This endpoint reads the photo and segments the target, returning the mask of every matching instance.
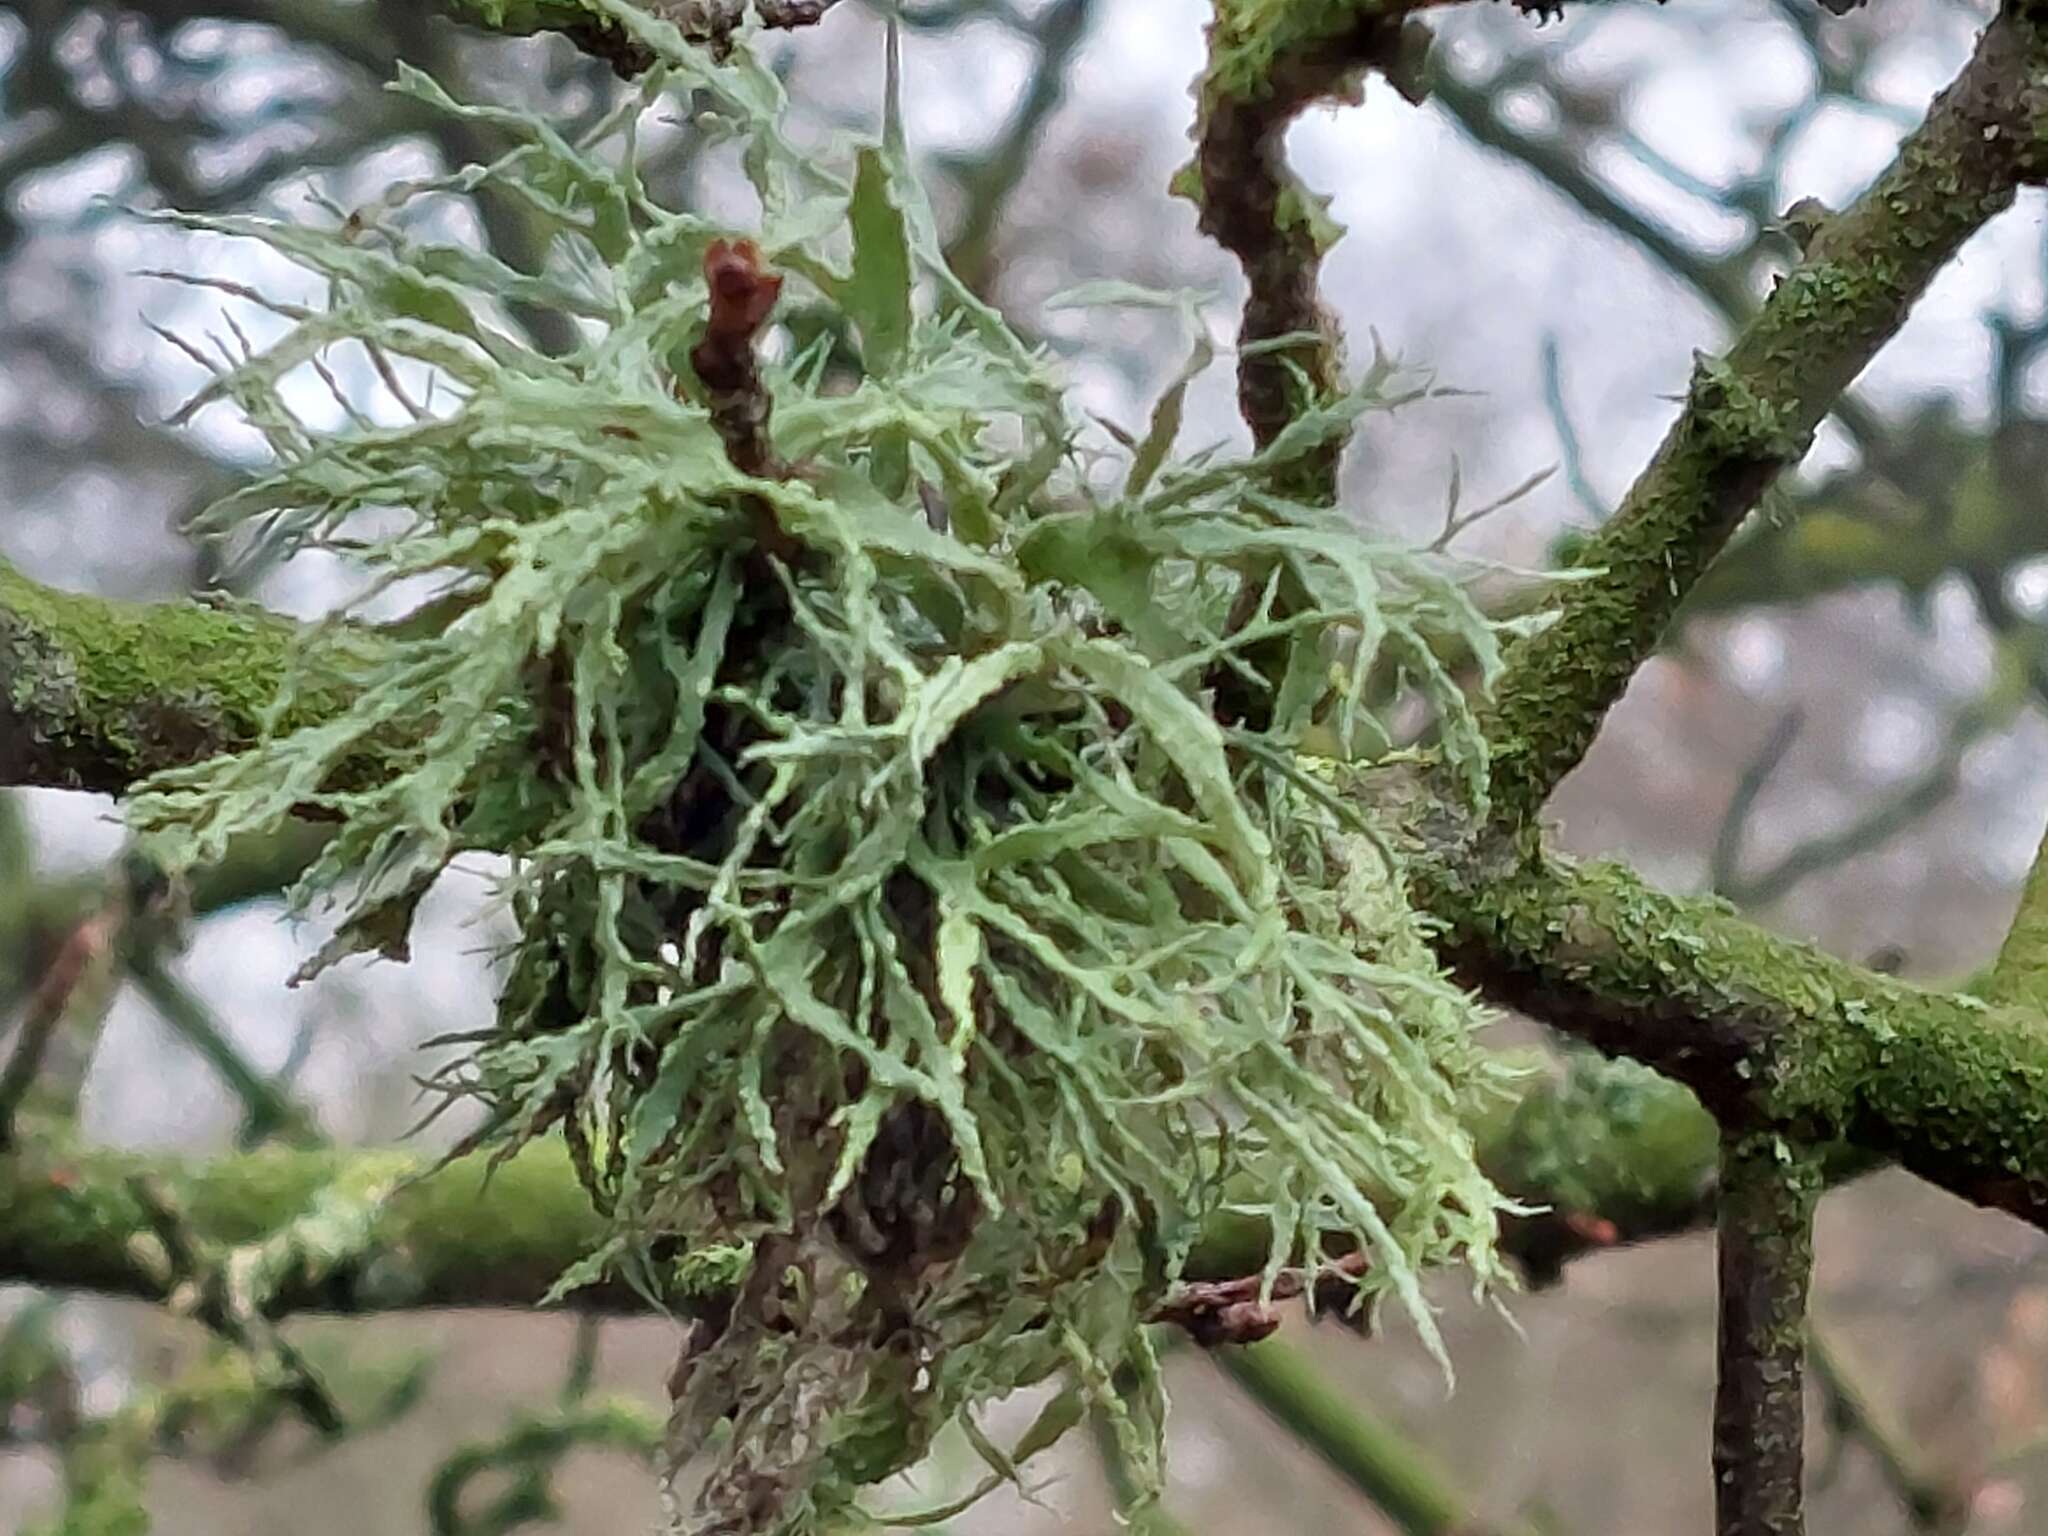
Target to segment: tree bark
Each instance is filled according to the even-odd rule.
[[[1812,1221],[1820,1181],[1812,1163],[1770,1134],[1731,1137],[1724,1143],[1718,1224],[1719,1315],[1718,1372],[1713,1428],[1717,1536],[1803,1536],[1804,1374],[1807,1293],[1812,1261]]]

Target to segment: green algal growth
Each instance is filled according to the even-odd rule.
[[[1799,421],[1799,402],[1776,399],[1725,359],[1698,355],[1688,398],[1695,429],[1703,444],[1727,461],[1796,462],[1805,452],[1812,432]]]
[[[604,1272],[667,1293],[678,1252],[737,1254],[745,1272],[721,1333],[701,1323],[678,1390],[673,1460],[709,1463],[680,1529],[804,1531],[854,1515],[857,1489],[914,1463],[945,1422],[1055,1372],[1110,1418],[1139,1474],[1156,1485],[1161,1401],[1142,1318],[1176,1278],[1198,1225],[1232,1211],[1271,1224],[1273,1269],[1337,1243],[1370,1251],[1363,1301],[1392,1294],[1428,1332],[1418,1272],[1456,1260],[1489,1277],[1498,1198],[1476,1165],[1466,1115],[1499,1075],[1474,1042],[1474,1004],[1435,969],[1396,857],[1332,784],[1390,749],[1367,679],[1434,707],[1437,748],[1480,797],[1487,758],[1466,698],[1437,655],[1451,646],[1491,675],[1497,639],[1451,571],[1278,494],[1289,468],[1404,387],[1385,363],[1246,462],[1173,463],[1168,409],[1123,490],[1102,490],[1047,365],[943,268],[935,222],[894,146],[823,155],[782,138],[778,83],[745,55],[713,67],[663,25],[620,15],[667,68],[584,144],[520,113],[456,104],[417,74],[399,88],[519,136],[498,162],[403,186],[329,230],[234,217],[182,222],[263,242],[328,281],[331,298],[209,386],[268,434],[277,466],[201,519],[230,548],[341,550],[420,602],[371,649],[315,645],[346,676],[346,705],[302,726],[286,694],[256,748],[153,780],[130,804],[136,830],[178,865],[200,864],[298,809],[319,811],[335,833],[296,895],[341,906],[338,944],[402,953],[413,906],[449,862],[473,850],[510,856],[503,895],[519,923],[496,1018],[442,1085],[485,1102],[501,1150],[558,1130],[609,1229],[572,1283]],[[689,361],[707,326],[706,252],[737,231],[654,204],[633,170],[632,125],[665,84],[681,85],[740,137],[763,212],[753,239],[790,299],[846,317],[865,349],[857,383],[819,347],[761,363],[774,449],[766,473],[741,472]],[[415,233],[418,200],[493,181],[553,225],[551,259],[536,273]],[[366,349],[394,384],[397,420],[309,430],[286,399],[335,349]],[[503,299],[571,315],[585,340],[566,357],[535,353],[503,321]],[[1223,730],[1204,701],[1234,673],[1272,693],[1265,730]],[[1285,655],[1277,676],[1244,666],[1251,645]]]

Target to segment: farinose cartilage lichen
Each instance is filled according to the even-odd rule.
[[[918,1456],[941,1424],[1059,1369],[1115,1422],[1140,1473],[1156,1477],[1160,1401],[1142,1323],[1202,1220],[1230,1207],[1271,1218],[1275,1268],[1343,1241],[1369,1250],[1364,1290],[1395,1295],[1428,1331],[1418,1272],[1458,1260],[1488,1277],[1498,1198],[1476,1166],[1462,1111],[1495,1082],[1467,997],[1437,972],[1388,845],[1346,805],[1341,777],[1390,747],[1373,705],[1386,680],[1434,709],[1432,748],[1481,797],[1486,759],[1443,643],[1492,667],[1495,635],[1448,571],[1275,493],[1286,465],[1411,387],[1386,363],[1248,461],[1177,465],[1152,441],[1118,492],[1089,476],[1051,367],[943,271],[934,225],[894,146],[817,156],[782,139],[775,79],[743,54],[714,66],[644,19],[640,40],[737,135],[761,203],[760,258],[784,278],[783,311],[835,317],[763,369],[778,475],[739,470],[688,361],[706,323],[705,251],[744,232],[654,205],[633,172],[635,102],[584,144],[520,113],[454,104],[418,75],[401,88],[519,135],[499,162],[408,185],[331,229],[240,218],[185,222],[260,240],[328,281],[331,298],[210,386],[268,434],[277,465],[203,519],[234,547],[349,549],[390,586],[427,578],[437,592],[410,622],[306,647],[329,691],[340,668],[352,702],[317,726],[280,725],[259,748],[155,779],[131,804],[134,827],[176,864],[206,861],[238,835],[312,809],[337,831],[298,893],[343,907],[337,946],[400,951],[417,898],[464,851],[503,852],[519,936],[496,1017],[442,1087],[484,1100],[503,1145],[559,1129],[615,1237],[595,1258],[664,1291],[676,1251],[751,1246],[754,1264],[724,1329],[678,1378],[677,1457],[730,1421],[690,1520],[720,1530],[744,1487],[777,1491],[759,1529],[807,1529]],[[343,344],[433,370],[437,389],[399,425],[309,432],[287,408],[284,382]],[[414,202],[489,179],[554,229],[554,260],[529,274],[408,232]],[[1206,707],[1212,682],[1278,641],[1286,657],[1257,730],[1219,724]],[[567,356],[540,355],[497,316],[504,301],[573,315],[585,339]],[[1247,622],[1226,633],[1243,571],[1270,573]]]

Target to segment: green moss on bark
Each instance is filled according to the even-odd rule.
[[[1563,1213],[1596,1215],[1614,1227],[1616,1241],[1697,1225],[1712,1187],[1718,1146],[1717,1124],[1686,1087],[1629,1060],[1611,1060],[1585,1050],[1575,1054],[1560,1073],[1539,1083],[1481,1135],[1482,1161],[1506,1193],[1523,1202],[1553,1207]]]
[[[1340,75],[1401,62],[1419,65],[1419,59],[1387,52],[1368,57],[1361,52],[1360,40],[1392,33],[1407,13],[1423,8],[1433,0],[1217,0],[1209,36],[1209,61],[1197,93],[1205,109],[1226,102],[1256,105],[1287,94],[1302,70],[1341,64]]]
[[[2023,888],[2018,909],[1985,988],[1988,1000],[2026,1008],[2037,1015],[2048,1015],[2048,840],[2044,840]]]
[[[2048,1033],[2032,1011],[1916,988],[1766,932],[1718,901],[1675,897],[1656,891],[1626,869],[1529,856],[1476,868],[1437,864],[1423,868],[1420,898],[1447,925],[1444,950],[1458,973],[1493,998],[1550,1021],[1612,1053],[1630,1055],[1686,1083],[1725,1124],[1756,1121],[1805,1144],[1847,1139],[1972,1199],[2048,1225]]]
[[[1813,1218],[1821,1186],[1817,1163],[1769,1133],[1730,1137],[1721,1160],[1718,1236],[1719,1304],[1719,1363],[1713,1437],[1719,1536],[1803,1536],[1804,1404],[1803,1383],[1808,1291],[1812,1266]]]
[[[291,708],[280,723],[287,728],[317,720],[340,706],[343,690],[304,654],[297,625],[249,610],[186,604],[135,604],[58,591],[39,585],[0,560],[0,784],[31,784],[119,793],[158,768],[187,764],[255,741],[290,669],[300,665]]]
[[[80,1146],[47,1135],[30,1137],[0,1165],[0,1274],[49,1284],[157,1298],[163,1281],[137,1251],[152,1229],[130,1181],[145,1174],[165,1189],[199,1240],[230,1246],[261,1241],[306,1212],[326,1190],[356,1188],[400,1173],[425,1175],[393,1195],[376,1222],[369,1262],[349,1267],[313,1290],[288,1288],[275,1299],[280,1310],[355,1312],[417,1306],[531,1306],[571,1264],[597,1247],[602,1227],[558,1145],[534,1146],[490,1173],[476,1160],[428,1174],[429,1162],[409,1154],[269,1150],[194,1163]],[[600,1285],[578,1296],[582,1304],[631,1311],[645,1304],[620,1285]]]
[[[1530,816],[1584,754],[1605,715],[1666,630],[1676,609],[1779,473],[1802,457],[1812,433],[1840,394],[1903,323],[1913,303],[1966,240],[2013,201],[2020,184],[2038,173],[2041,153],[2028,112],[2048,88],[2048,44],[2030,27],[2008,17],[1989,28],[1970,64],[1904,145],[1891,168],[1851,208],[1822,225],[1800,267],[1787,275],[1723,359],[1699,364],[1681,417],[1614,516],[1574,562],[1603,574],[1568,589],[1558,622],[1512,651],[1489,731],[1495,745],[1494,802],[1503,826]]]

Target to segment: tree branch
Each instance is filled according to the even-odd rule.
[[[1323,256],[1340,234],[1319,198],[1288,169],[1285,147],[1286,128],[1304,109],[1325,98],[1353,96],[1368,69],[1412,86],[1429,34],[1403,14],[1435,0],[1391,0],[1387,3],[1277,7],[1246,0],[1218,0],[1208,35],[1208,61],[1197,87],[1196,157],[1176,183],[1198,205],[1200,229],[1237,257],[1249,284],[1239,336],[1238,396],[1240,412],[1260,448],[1268,447],[1299,414],[1339,392],[1343,369],[1342,337],[1335,318],[1320,301],[1319,280]],[[1245,650],[1250,672],[1218,666],[1208,682],[1222,719],[1254,723],[1268,708],[1252,678],[1278,667],[1284,648],[1270,644]],[[1335,434],[1287,468],[1279,490],[1305,504],[1334,505],[1347,434]],[[1253,562],[1242,571],[1226,629],[1235,633],[1251,620],[1277,567]],[[1291,577],[1283,575],[1275,612],[1297,608],[1302,595]]]
[[[1662,636],[1681,601],[1780,472],[1803,458],[1815,428],[1839,395],[1903,323],[1914,301],[1967,239],[2012,202],[2021,183],[2040,178],[2045,156],[2038,125],[2048,113],[2048,37],[2030,10],[2015,7],[1987,28],[1968,66],[1902,146],[1892,166],[1860,200],[1820,228],[1802,264],[1785,278],[1723,359],[1699,362],[1679,420],[1612,520],[1590,541],[1578,564],[1604,573],[1566,589],[1559,621],[1514,649],[1491,716],[1496,818],[1506,826],[1533,813],[1583,756],[1604,717]]]
[[[2048,835],[2044,837],[2021,893],[2018,908],[1985,987],[1987,1001],[2023,1007],[2037,1014],[2048,1014]]]
[[[1423,1449],[1391,1425],[1383,1423],[1335,1391],[1307,1352],[1285,1339],[1275,1338],[1221,1352],[1217,1361],[1250,1398],[1304,1444],[1316,1451],[1343,1479],[1367,1497],[1404,1536],[1492,1536],[1499,1528],[1474,1522],[1465,1499]]]
[[[1726,1128],[1773,1127],[1804,1146],[1843,1141],[1901,1165],[1960,1196],[2048,1228],[2048,1032],[2031,1009],[1989,1006],[1973,996],[1924,991],[1766,932],[1717,901],[1666,896],[1623,868],[1502,849],[1490,857],[1418,865],[1418,895],[1447,928],[1440,951],[1462,981],[1609,1054],[1630,1056],[1687,1085]]]
[[[31,1122],[19,1148],[0,1159],[0,1281],[164,1299],[161,1274],[136,1261],[133,1243],[151,1230],[148,1213],[129,1193],[139,1177],[170,1193],[198,1237],[223,1247],[258,1241],[293,1221],[327,1188],[361,1185],[380,1168],[408,1167],[421,1177],[395,1193],[378,1213],[371,1250],[390,1254],[369,1273],[334,1276],[316,1293],[282,1291],[276,1310],[372,1311],[430,1306],[529,1306],[602,1240],[602,1227],[558,1142],[536,1143],[488,1176],[472,1161],[429,1173],[427,1159],[384,1151],[270,1147],[198,1161],[82,1147],[42,1123]],[[1714,1125],[1684,1088],[1641,1069],[1584,1054],[1561,1076],[1540,1081],[1498,1123],[1480,1128],[1481,1158],[1509,1196],[1550,1211],[1511,1223],[1502,1242],[1540,1284],[1554,1281],[1565,1262],[1586,1252],[1691,1229],[1711,1219],[1718,1140]],[[1224,1219],[1210,1228],[1189,1258],[1186,1275],[1196,1285],[1262,1274],[1270,1238],[1262,1222]],[[570,1304],[600,1311],[641,1311],[647,1303],[622,1285],[601,1285],[576,1293]]]
[[[1971,1487],[1967,1479],[1948,1478],[1923,1468],[1904,1434],[1885,1420],[1849,1369],[1809,1319],[1806,1361],[1819,1388],[1825,1419],[1837,1437],[1816,1482],[1823,1484],[1847,1441],[1854,1440],[1867,1449],[1886,1483],[1910,1516],[1913,1530],[1931,1536],[1966,1536],[1970,1522]]]
[[[1722,1157],[1718,1249],[1719,1289],[1719,1364],[1713,1430],[1717,1536],[1803,1536],[1804,1416],[1803,1372],[1807,1293],[1812,1263],[1812,1223],[1820,1184],[1816,1165],[1771,1134],[1729,1137]]]
[[[1402,14],[1431,0],[1379,5],[1273,7],[1220,0],[1208,34],[1209,62],[1198,87],[1197,150],[1192,170],[1201,230],[1238,258],[1249,287],[1240,334],[1239,407],[1259,446],[1267,446],[1312,399],[1337,391],[1343,354],[1336,323],[1319,299],[1321,259],[1338,235],[1317,197],[1296,179],[1286,165],[1285,133],[1293,119],[1318,100],[1352,95],[1369,68],[1401,80],[1417,39]],[[1293,492],[1308,502],[1333,502],[1342,443],[1338,440],[1311,454],[1299,469]]]
[[[1998,727],[2008,724],[2017,702],[2001,684],[1956,713],[1934,760],[1914,778],[1843,825],[1800,842],[1762,870],[1747,874],[1741,867],[1742,842],[1755,801],[1795,738],[1799,724],[1797,712],[1786,716],[1742,778],[1719,833],[1710,867],[1710,890],[1743,908],[1756,909],[1771,905],[1808,878],[1879,847],[1930,815],[1954,794],[1969,750]]]
[[[964,195],[964,207],[946,248],[946,262],[974,292],[987,294],[997,274],[996,245],[1010,199],[1024,178],[1046,122],[1065,97],[1070,67],[1095,20],[1097,0],[1059,0],[1017,26],[1036,56],[1030,81],[992,145],[985,152],[961,159],[953,170]]]
[[[1681,242],[1655,220],[1644,215],[1599,179],[1566,136],[1525,134],[1510,127],[1498,108],[1506,92],[1501,82],[1491,79],[1475,84],[1444,70],[1431,78],[1430,101],[1454,120],[1475,143],[1525,167],[1584,213],[1638,247],[1735,325],[1753,310],[1752,297],[1736,261],[1705,256]]]
[[[196,602],[139,605],[43,588],[0,559],[0,787],[27,785],[121,793],[151,773],[246,746],[260,736],[265,715],[295,663],[294,700],[278,726],[288,731],[339,710],[346,693],[313,662],[297,625],[252,609],[210,607]]]
[[[196,1237],[225,1248],[261,1242],[303,1215],[326,1190],[363,1185],[376,1177],[417,1176],[381,1206],[362,1250],[370,1259],[326,1277],[316,1289],[287,1283],[269,1299],[274,1316],[300,1310],[356,1313],[415,1307],[531,1307],[571,1264],[598,1248],[604,1232],[563,1151],[553,1143],[533,1147],[490,1171],[475,1159],[430,1172],[431,1161],[408,1153],[269,1149],[193,1163],[173,1158],[78,1146],[45,1128],[0,1162],[0,1276],[41,1285],[166,1300],[170,1287],[161,1268],[145,1261],[152,1217],[133,1192],[140,1179],[167,1193]],[[601,1283],[576,1293],[575,1305],[600,1311],[644,1311],[646,1303],[623,1284]]]
[[[302,1144],[315,1144],[320,1138],[314,1118],[277,1082],[257,1071],[230,1037],[220,1027],[202,1001],[183,984],[154,945],[125,945],[126,976],[165,1024],[201,1059],[242,1105],[241,1143],[248,1147],[276,1137]]]

